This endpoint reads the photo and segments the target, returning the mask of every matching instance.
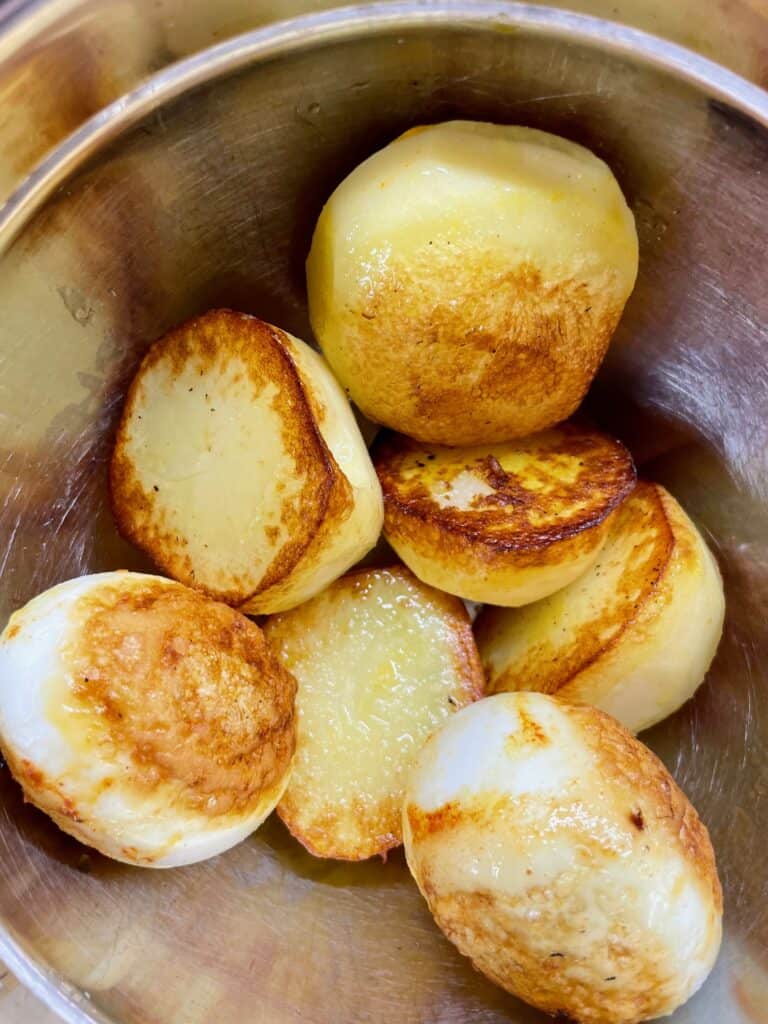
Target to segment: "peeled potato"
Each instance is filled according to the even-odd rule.
[[[569,584],[593,562],[608,535],[611,513],[634,487],[635,473],[630,453],[618,442],[588,426],[567,423],[518,441],[461,449],[420,444],[402,436],[387,434],[374,447],[374,461],[385,498],[385,537],[403,561],[425,582],[469,600],[513,607],[537,600]]]
[[[548,598],[518,611],[486,607],[476,622],[476,637],[491,691],[535,690],[557,695],[565,700],[592,704],[613,715],[634,733],[645,729],[672,713],[693,695],[712,661],[722,632],[724,613],[723,587],[716,561],[695,526],[672,496],[659,485],[641,482],[612,520],[608,540],[593,565],[574,583]]]
[[[336,189],[319,216],[307,265],[309,305],[313,330],[334,373],[368,417],[421,441],[454,445],[482,444],[527,435],[566,419],[578,407],[603,357],[636,278],[639,252],[634,220],[611,170],[590,151],[565,139],[530,128],[458,121],[411,130],[357,167]]]
[[[111,488],[115,517],[121,532],[174,578],[253,614],[286,609],[310,597],[362,557],[377,542],[382,520],[381,491],[348,402],[321,358],[301,341],[253,317],[227,310],[214,310],[179,327],[157,342],[146,355],[128,393],[111,463]]]
[[[404,804],[403,831],[407,862],[439,926],[453,943],[490,979],[543,1011],[587,1024],[629,1024],[671,1013],[701,986],[716,960],[721,938],[722,896],[709,836],[696,812],[659,760],[612,718],[594,708],[569,706],[542,694],[518,693],[494,696],[460,712],[425,744],[409,780]]]
[[[195,862],[224,851],[250,834],[274,808],[287,782],[295,745],[294,680],[270,651],[259,628],[242,614],[168,579],[127,572],[112,572],[73,579],[44,592],[14,614],[0,637],[0,742],[8,765],[30,801],[48,814],[63,830],[117,860],[142,866],[169,867]]]
[[[314,855],[358,861],[386,851],[401,843],[401,809],[405,778],[422,743],[455,710],[482,695],[483,682],[467,612],[459,601],[426,587],[402,567],[353,571],[303,606],[267,620],[266,635],[283,664],[298,680],[298,748],[292,780],[277,811],[293,835]]]

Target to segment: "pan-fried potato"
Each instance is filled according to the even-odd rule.
[[[377,541],[383,516],[380,488],[348,402],[320,356],[298,339],[253,317],[227,310],[214,310],[175,329],[150,348],[129,390],[111,463],[111,487],[114,512],[120,531],[173,577],[252,614],[283,610],[307,599],[358,561]]]
[[[717,958],[722,932],[722,894],[709,835],[696,812],[657,757],[609,716],[594,708],[570,706],[539,693],[516,693],[493,696],[459,712],[425,744],[408,781],[404,805],[404,843],[408,864],[439,926],[450,940],[491,980],[547,1013],[585,1024],[631,1024],[671,1013],[701,986]]]
[[[374,461],[385,497],[385,538],[415,574],[429,584],[472,601],[513,607],[535,601],[565,586],[581,574],[595,558],[607,535],[611,513],[632,489],[636,477],[630,454],[619,442],[585,425],[567,423],[518,441],[465,449],[421,445],[400,435],[384,434],[374,447]]]
[[[268,620],[264,630],[276,654],[298,682],[298,739],[294,773],[277,811],[293,835],[316,856],[362,861],[401,843],[401,808],[405,777],[423,741],[458,708],[481,696],[483,681],[468,617],[461,603],[422,584],[402,567],[356,571],[338,580],[310,602]]]
[[[411,130],[357,167],[335,190],[318,219],[307,266],[309,305],[313,330],[335,374],[367,417],[424,442],[460,445],[482,444],[524,436],[562,421],[576,410],[600,364],[636,278],[639,249],[633,217],[610,169],[590,151],[565,139],[529,128],[457,121]]]
[[[484,608],[476,624],[477,641],[492,692],[523,690],[543,691],[568,701],[592,704],[613,715],[634,733],[645,729],[672,713],[691,697],[703,679],[715,653],[722,631],[724,612],[723,588],[717,564],[701,535],[675,499],[659,485],[641,482],[613,519],[608,540],[594,563],[580,579],[547,599],[519,610]]]

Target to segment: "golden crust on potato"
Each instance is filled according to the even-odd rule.
[[[348,403],[318,356],[295,338],[255,318],[227,310],[214,310],[171,331],[148,351],[129,390],[118,431],[110,469],[113,510],[120,531],[174,578],[251,612],[275,611],[304,599],[355,562],[376,542],[381,520],[381,501],[375,477]]]
[[[568,417],[578,407],[606,351],[637,273],[637,239],[632,216],[611,170],[590,151],[557,136],[527,128],[458,121],[409,131],[355,169],[332,194],[318,220],[307,265],[309,304],[314,332],[334,371],[369,418],[422,441],[458,445],[503,441],[541,430]]]
[[[586,425],[567,423],[518,441],[463,449],[424,445],[399,435],[383,434],[374,445],[373,456],[385,500],[385,537],[403,560],[425,582],[469,600],[512,606],[532,602],[570,583],[593,561],[606,537],[611,514],[633,488],[636,474],[629,452],[619,442]]]
[[[569,706],[542,695],[521,693],[495,696],[458,716],[425,746],[410,779],[404,804],[404,839],[409,866],[439,926],[480,971],[510,992],[542,1010],[589,1024],[632,1024],[673,1011],[701,985],[716,958],[721,936],[722,894],[709,835],[697,813],[658,758],[609,716],[594,708]]]
[[[361,861],[401,843],[401,807],[405,776],[424,739],[454,711],[482,695],[483,680],[467,613],[461,602],[424,585],[403,567],[356,571],[341,578],[314,599],[293,610],[270,618],[265,625],[266,636],[284,665],[298,680],[299,738],[293,776],[277,810],[293,835],[315,856]]]
[[[722,584],[715,560],[692,522],[671,495],[658,485],[642,481],[612,519],[608,539],[596,560],[578,580],[544,600],[515,611],[486,607],[476,621],[476,635],[491,691],[535,690],[557,695],[568,701],[592,703],[615,716],[634,732],[648,727],[682,706],[702,681],[716,650],[722,630],[724,611]]]

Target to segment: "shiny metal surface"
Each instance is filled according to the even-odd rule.
[[[0,4],[0,199],[4,198],[48,150],[95,113],[168,64],[244,32],[284,19],[337,6],[332,0],[166,0],[7,0]],[[678,43],[720,63],[757,84],[768,86],[768,0],[556,0],[551,6],[575,10],[639,28]],[[462,7],[469,12],[476,6],[475,0],[466,0]]]
[[[359,159],[412,123],[461,115],[541,126],[590,145],[612,164],[636,213],[641,239],[641,276],[591,400],[595,412],[631,445],[644,471],[668,485],[704,527],[721,559],[729,603],[726,635],[708,683],[690,706],[645,737],[666,761],[711,827],[725,889],[727,937],[718,967],[703,991],[673,1018],[676,1024],[738,1024],[765,1021],[768,1004],[768,872],[762,852],[768,819],[768,365],[766,357],[768,197],[768,96],[691,55],[624,29],[525,4],[367,6],[263,29],[165,71],[64,143],[0,215],[0,618],[41,588],[80,572],[142,563],[114,532],[105,497],[105,460],[123,388],[147,344],[173,322],[219,302],[255,312],[307,337],[302,270],[312,224],[324,197]],[[312,860],[273,820],[250,840],[215,861],[171,872],[148,872],[114,864],[84,850],[25,805],[5,772],[0,777],[0,954],[68,1020],[151,1024],[258,1021],[532,1023],[543,1019],[482,980],[436,931],[398,853],[385,864],[343,865]]]

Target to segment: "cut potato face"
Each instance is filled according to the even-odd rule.
[[[493,696],[459,712],[425,744],[409,779],[404,805],[404,844],[409,867],[437,922],[448,938],[491,980],[545,1012],[588,1024],[629,1024],[670,1014],[701,986],[716,960],[722,934],[722,895],[709,836],[698,815],[660,761],[611,717],[591,707],[573,707],[541,694],[517,693]]]
[[[450,448],[421,444],[399,435],[383,434],[372,451],[385,500],[385,537],[400,557],[421,580],[471,601],[512,607],[535,601],[569,584],[593,562],[607,536],[612,512],[634,487],[635,473],[630,453],[619,442],[585,425],[566,423],[522,440],[470,448]]]
[[[117,435],[110,471],[114,514],[121,532],[174,578],[252,613],[280,610],[306,599],[356,562],[377,541],[382,519],[381,492],[349,404],[320,357],[299,340],[255,318],[226,310],[215,310],[174,330],[150,348],[131,386]]]
[[[409,131],[355,169],[335,190],[318,219],[307,264],[309,307],[314,332],[334,372],[362,411],[373,420],[421,441],[454,445],[483,444],[527,435],[567,419],[579,405],[603,357],[636,278],[639,249],[633,217],[610,169],[591,152],[562,138],[530,128],[456,121]]]
[[[299,737],[294,775],[277,811],[294,836],[314,855],[358,861],[385,852],[401,842],[401,810],[405,776],[424,740],[457,709],[482,695],[482,676],[466,611],[459,601],[424,586],[405,568],[360,570],[338,580],[309,603],[268,620],[264,630],[279,659],[298,681]]]
[[[0,739],[5,757],[26,798],[48,814],[65,831],[115,859],[142,866],[167,867],[195,862],[222,852],[250,834],[273,809],[287,784],[295,743],[294,680],[270,651],[259,628],[239,612],[168,579],[129,572],[112,572],[70,580],[43,593],[14,614],[0,637]]]
[[[703,679],[715,653],[722,631],[724,612],[723,588],[717,564],[695,526],[672,496],[657,484],[641,482],[613,519],[607,541],[593,565],[576,582],[548,598],[521,610],[484,608],[475,626],[478,645],[492,691],[535,690],[557,695],[566,700],[593,704],[614,716],[635,733],[670,715],[689,699]]]

